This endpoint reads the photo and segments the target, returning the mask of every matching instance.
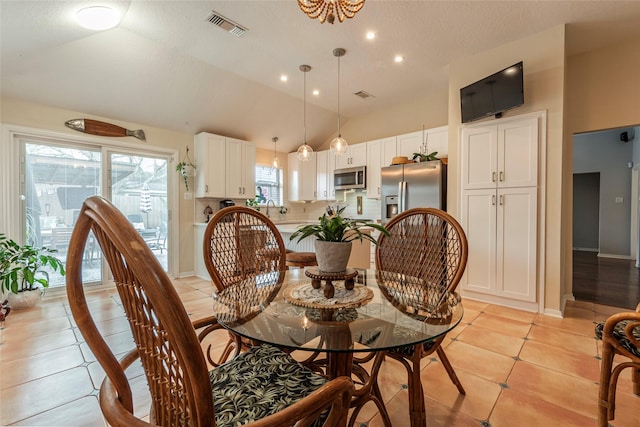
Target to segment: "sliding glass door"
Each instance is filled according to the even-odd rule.
[[[71,233],[84,200],[91,195],[102,195],[112,201],[125,215],[142,236],[165,270],[169,272],[170,236],[168,223],[169,217],[168,177],[167,170],[170,159],[169,155],[134,152],[89,144],[77,144],[47,139],[21,139],[22,160],[21,173],[21,191],[24,241],[34,246],[51,248],[57,251],[57,257],[65,262]],[[90,237],[84,254],[83,277],[84,283],[99,283],[103,281],[104,267],[101,252],[95,241]],[[51,274],[50,287],[64,287],[64,278],[57,274]]]
[[[110,197],[113,202],[125,215],[142,236],[163,267],[167,272],[168,266],[167,256],[169,244],[168,233],[168,204],[167,175],[168,159],[164,158],[134,155],[125,153],[110,153],[109,157],[110,165]]]

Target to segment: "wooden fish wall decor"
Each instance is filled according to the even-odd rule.
[[[119,126],[108,123],[90,119],[73,119],[65,122],[65,126],[77,131],[89,134],[101,136],[119,137],[132,136],[146,142],[145,134],[143,130],[129,130]]]

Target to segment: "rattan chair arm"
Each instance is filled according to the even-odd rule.
[[[118,397],[116,389],[107,376],[102,383],[99,396],[101,408],[106,419],[110,426],[115,427],[149,427],[156,425],[141,420],[127,410]],[[133,362],[139,359],[137,348],[127,353],[124,357],[120,359],[120,364],[124,372]]]
[[[346,425],[346,419],[353,394],[355,390],[352,380],[346,376],[342,376],[330,381],[306,397],[283,410],[247,425],[251,427],[280,427],[284,425],[296,425],[296,427],[304,427],[312,425],[319,415],[327,409],[331,409],[322,427],[330,427]]]
[[[613,335],[614,327],[620,322],[626,320],[631,320],[625,327],[625,334],[627,339],[634,345],[640,349],[640,341],[638,341],[632,333],[633,329],[640,327],[640,312],[623,312],[610,316],[606,321],[603,330],[602,336],[603,340],[607,340],[609,342],[615,342],[617,341]]]

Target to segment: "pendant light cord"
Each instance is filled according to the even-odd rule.
[[[303,92],[304,90],[303,97],[303,112],[304,132],[304,144],[306,147],[307,143],[306,138],[307,134],[306,121],[306,76],[307,72],[305,70],[303,78]]]
[[[338,100],[337,104],[338,120],[338,137],[341,137],[340,116],[340,56],[338,56],[338,74],[337,83],[338,93],[337,100]]]

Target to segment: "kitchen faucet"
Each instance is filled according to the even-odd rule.
[[[272,199],[269,199],[266,204],[266,214],[268,218],[270,218],[269,209],[269,203],[271,203],[275,209],[276,206],[275,203]]]

